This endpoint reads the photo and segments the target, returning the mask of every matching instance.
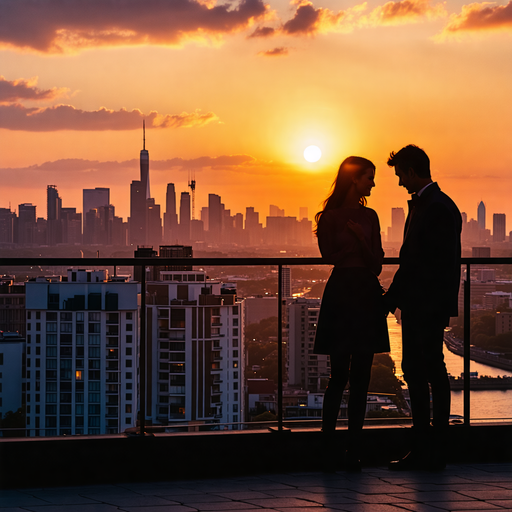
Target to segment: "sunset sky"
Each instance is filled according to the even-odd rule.
[[[207,193],[217,193],[233,214],[253,205],[264,219],[271,203],[285,209],[286,215],[298,216],[300,206],[308,206],[311,219],[327,194],[341,160],[350,155],[366,156],[377,165],[376,185],[368,204],[379,212],[383,229],[390,224],[391,207],[406,206],[407,195],[386,163],[389,152],[412,142],[428,151],[434,178],[468,216],[475,218],[478,201],[486,202],[488,227],[492,227],[492,213],[507,213],[507,234],[512,228],[512,2],[507,3],[422,0],[344,0],[237,0],[224,2],[213,0],[0,0],[0,168],[2,187],[0,207],[16,209],[21,202],[37,204],[37,216],[46,217],[46,185],[56,184],[64,206],[82,210],[82,188],[109,187],[117,216],[129,216],[129,183],[139,177],[138,157],[142,144],[142,119],[146,119],[146,144],[150,157],[151,195],[164,207],[166,183],[175,183],[178,194],[186,190],[190,172],[196,173],[196,211],[207,204]],[[305,162],[303,149],[316,144],[324,156],[316,163]]]

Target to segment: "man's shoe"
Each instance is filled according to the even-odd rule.
[[[410,470],[429,469],[429,462],[428,458],[425,454],[419,453],[416,451],[411,451],[401,459],[389,462],[388,467],[389,471],[401,471]]]

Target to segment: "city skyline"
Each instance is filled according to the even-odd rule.
[[[175,3],[104,1],[89,9],[71,2],[58,9],[48,0],[39,0],[40,9],[32,10],[25,0],[5,5],[0,33],[2,72],[0,83],[1,172],[4,193],[0,208],[30,202],[42,206],[46,185],[55,183],[68,204],[80,205],[82,189],[108,186],[119,216],[128,217],[127,183],[138,179],[138,160],[133,150],[140,147],[140,125],[146,120],[146,147],[151,152],[152,196],[159,205],[165,204],[166,184],[174,182],[178,196],[188,189],[189,172],[195,171],[197,207],[205,206],[210,192],[224,197],[234,212],[249,204],[264,213],[268,204],[276,204],[290,215],[297,215],[299,206],[307,206],[311,215],[320,208],[342,159],[352,154],[368,157],[377,165],[376,184],[368,205],[380,214],[382,226],[389,226],[391,207],[406,207],[407,195],[386,163],[389,152],[412,142],[425,149],[431,158],[433,178],[471,218],[474,206],[485,197],[489,214],[504,213],[511,218],[512,156],[507,148],[511,133],[509,93],[512,77],[503,63],[510,60],[510,3],[485,4],[460,1],[410,0],[340,5],[333,0],[291,2],[283,0],[241,0],[225,5],[213,0],[185,0],[183,10],[177,13]],[[323,156],[317,163],[307,163],[302,152],[311,144],[320,147]]]

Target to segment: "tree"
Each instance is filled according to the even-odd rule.
[[[15,412],[11,411],[6,412],[4,416],[0,421],[0,428],[5,429],[19,428],[22,430],[2,430],[2,437],[26,437],[25,426],[25,410],[23,406]]]

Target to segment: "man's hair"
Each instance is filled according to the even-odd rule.
[[[391,152],[387,164],[391,167],[399,167],[402,171],[407,172],[409,168],[412,168],[418,177],[423,178],[431,178],[430,169],[430,161],[425,151],[413,144],[406,146],[397,152]]]

